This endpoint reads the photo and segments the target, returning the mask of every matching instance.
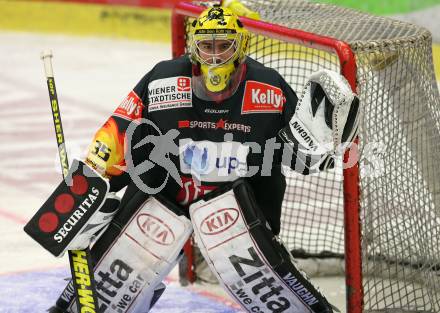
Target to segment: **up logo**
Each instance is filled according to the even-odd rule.
[[[161,245],[167,246],[173,244],[175,240],[175,236],[173,232],[169,226],[163,221],[157,217],[146,213],[138,215],[137,220],[137,224],[139,228],[146,237]]]
[[[198,146],[194,144],[186,146],[183,152],[183,162],[191,169],[197,173],[201,174],[209,172],[209,168],[208,155],[208,147]]]
[[[180,169],[183,174],[189,174],[199,181],[210,182],[232,181],[247,174],[248,169],[247,160],[247,156],[249,153],[249,147],[234,141],[223,142],[199,141],[194,141],[188,138],[179,140],[179,149]]]
[[[202,221],[200,225],[201,232],[206,235],[215,235],[225,231],[235,224],[239,217],[239,213],[237,209],[233,208],[223,208],[214,212],[209,215],[204,219]]]

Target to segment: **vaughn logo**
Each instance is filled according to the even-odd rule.
[[[299,140],[303,147],[306,147],[311,150],[316,151],[318,148],[313,137],[311,136],[310,132],[308,132],[302,123],[299,119],[296,119],[290,123],[290,127],[293,134],[296,133],[300,136],[295,136],[296,139]]]
[[[283,278],[283,279],[295,293],[299,295],[304,302],[310,306],[317,304],[319,302],[317,298],[295,277],[291,273],[287,273]]]
[[[200,228],[202,233],[206,235],[215,235],[225,231],[235,224],[239,217],[239,213],[237,209],[233,208],[224,208],[216,211],[207,216],[201,223]]]
[[[158,218],[152,215],[145,213],[146,214],[141,214],[137,216],[137,224],[140,229],[145,236],[149,238],[155,242],[161,245],[169,245],[173,244],[175,240],[175,236],[173,232],[169,226],[165,222]]]
[[[246,83],[242,105],[242,114],[257,113],[281,113],[283,109],[284,104],[286,100],[281,89],[271,85],[255,81],[247,81]]]
[[[140,118],[142,113],[142,101],[137,94],[133,91],[131,91],[115,111],[113,115],[129,120],[134,120]]]

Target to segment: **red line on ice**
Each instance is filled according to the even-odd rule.
[[[3,209],[0,209],[0,217],[2,217],[6,219],[8,219],[18,224],[22,224],[23,225],[27,223],[27,220],[20,216],[13,213],[7,211]]]

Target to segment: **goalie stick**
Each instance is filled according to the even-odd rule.
[[[78,312],[99,313],[99,309],[97,300],[92,261],[89,248],[84,250],[78,250],[68,251],[69,260]],[[51,59],[52,59],[52,52],[49,50],[44,50],[41,54],[41,59],[43,60],[49,95],[53,120],[58,148],[58,153],[61,165],[63,178],[68,174],[69,167],[61,118],[56,90],[54,77]]]

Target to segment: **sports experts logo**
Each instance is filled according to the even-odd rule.
[[[243,124],[237,123],[228,122],[228,120],[220,119],[216,122],[187,120],[182,120],[178,121],[178,128],[188,128],[195,129],[193,128],[206,129],[215,130],[236,131],[240,131],[246,133],[251,133],[251,126]]]

